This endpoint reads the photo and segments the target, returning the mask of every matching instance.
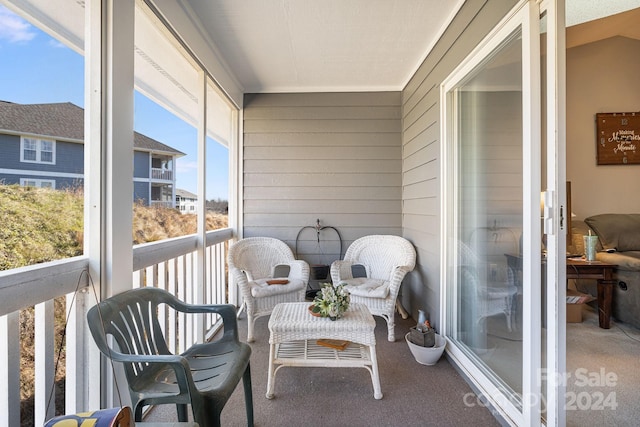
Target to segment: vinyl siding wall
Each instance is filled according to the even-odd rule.
[[[54,180],[56,189],[82,186],[83,182],[82,176],[83,172],[83,144],[71,142],[55,141],[55,164],[20,162],[21,138],[17,135],[0,134],[0,183],[5,185],[20,184],[20,178],[43,180]],[[42,171],[46,174],[38,174]]]
[[[418,309],[425,309],[434,324],[439,327],[441,288],[440,277],[440,208],[442,200],[440,189],[442,172],[440,167],[441,131],[440,85],[518,1],[512,0],[468,0],[464,5],[433,49],[402,91],[402,161],[403,209],[402,234],[415,245],[418,254],[416,270],[405,279],[403,290],[403,304],[415,317]]]
[[[295,250],[297,235],[303,227],[298,244],[298,256],[312,264],[328,264],[341,257],[337,233],[330,229],[322,230],[319,244],[314,227],[318,218],[323,226],[337,228],[343,240],[342,254],[353,240],[369,234],[402,234],[401,174],[402,170],[400,100],[400,92],[372,93],[249,94],[244,99],[244,168],[243,237],[269,236],[281,239]]]
[[[0,137],[0,169],[12,169],[30,171],[43,171],[55,173],[67,173],[82,174],[84,165],[83,160],[83,145],[79,143],[59,141],[55,141],[55,164],[24,162],[20,161],[21,137],[17,135],[10,135],[2,134]]]
[[[143,205],[149,205],[150,201],[150,186],[149,182],[140,182],[134,181],[133,186],[134,191],[133,198],[134,203],[140,203]]]
[[[148,152],[136,151],[134,153],[134,178],[149,178],[150,170],[150,156]]]
[[[84,148],[83,144],[57,141],[56,143],[56,165],[50,167],[55,167],[54,171],[59,172],[83,174],[84,172]],[[37,166],[45,166],[39,164]],[[41,170],[45,170],[43,167]]]
[[[20,136],[12,135],[0,134],[0,169],[24,169],[20,163]]]

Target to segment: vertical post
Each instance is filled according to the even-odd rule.
[[[65,413],[70,414],[84,411],[91,407],[86,401],[85,379],[90,376],[90,370],[85,370],[85,366],[89,367],[99,361],[99,355],[95,355],[96,361],[92,362],[90,353],[84,350],[90,348],[92,344],[91,338],[86,337],[87,331],[85,327],[86,311],[85,299],[89,293],[82,289],[79,293],[66,295],[66,305],[69,316],[66,334],[66,346],[65,359],[66,363],[65,376]],[[99,378],[94,381],[99,384]]]
[[[540,218],[541,146],[541,102],[539,6],[536,2],[530,1],[523,8],[524,13],[522,21],[523,94],[523,215],[525,230],[523,234],[523,275],[524,279],[523,299],[528,302],[523,306],[523,372],[522,383],[523,405],[523,424],[529,426],[540,426],[541,398],[542,389],[539,378],[541,370],[541,294],[541,227]]]
[[[105,203],[103,213],[105,228],[102,279],[102,294],[104,298],[132,288],[133,254],[131,235],[133,216],[132,210],[133,190],[133,166],[134,74],[135,0],[106,0],[107,4],[106,16],[103,20],[106,34],[104,46],[106,55],[103,73],[105,91],[104,104],[105,144],[104,157],[102,161],[105,196]],[[106,408],[130,404],[128,394],[118,387],[126,387],[126,381],[121,366],[117,366],[115,377],[107,383],[108,388],[104,403]],[[106,365],[104,372],[112,372]],[[107,379],[113,375],[104,375]]]
[[[89,274],[92,278],[98,294],[100,293],[103,249],[103,208],[104,204],[103,177],[103,127],[102,123],[103,105],[103,87],[102,72],[104,52],[103,43],[104,26],[102,21],[105,4],[104,0],[86,0],[85,5],[85,52],[84,167],[84,252],[89,258]],[[76,345],[86,342],[86,346],[73,350],[72,358],[67,357],[67,371],[74,370],[77,374],[75,380],[65,388],[67,413],[74,413],[100,407],[102,379],[100,369],[100,354],[88,333],[87,327],[74,332],[76,340],[81,333],[84,341],[77,341]],[[92,297],[83,304],[85,311],[94,299],[94,293],[92,289],[84,297]],[[85,319],[86,311],[77,314],[81,319]],[[71,364],[77,359],[84,360],[83,364]],[[76,390],[72,390],[75,384]]]
[[[53,417],[55,413],[55,390],[53,386],[55,374],[54,361],[54,300],[49,300],[35,305],[35,380],[34,419],[35,425],[44,425],[45,421]]]
[[[17,311],[0,317],[0,377],[3,381],[0,381],[0,425],[11,426],[15,426],[20,425],[20,346],[15,344],[20,341],[19,324],[19,312]]]
[[[566,84],[565,0],[549,0],[542,4],[547,13],[546,62],[546,92],[547,188],[554,190],[555,199],[553,204],[555,211],[552,220],[553,229],[558,231],[547,237],[548,266],[546,287],[547,303],[546,310],[547,314],[546,353],[546,426],[562,426],[566,425],[565,400],[565,383],[558,378],[565,378],[566,368],[566,261],[564,256],[568,239],[563,235],[558,207],[565,204],[564,216],[569,219],[567,223],[569,234],[571,213],[570,202],[570,184],[566,184],[566,155],[565,151],[566,137],[565,120],[566,96],[565,92]]]
[[[103,47],[106,49],[105,65],[103,69],[105,86],[104,113],[105,149],[103,163],[105,186],[105,206],[104,210],[105,236],[105,270],[102,275],[105,282],[104,296],[109,296],[131,288],[131,276],[133,269],[131,234],[132,224],[133,172],[133,146],[134,46],[134,0],[107,0],[106,39]]]
[[[131,239],[133,184],[133,109],[134,73],[134,22],[135,0],[87,0],[85,4],[86,12],[86,41],[85,49],[87,53],[85,69],[86,88],[85,139],[85,216],[88,220],[85,226],[85,240],[88,246],[85,250],[90,259],[90,271],[99,289],[99,298],[111,296],[132,287],[133,256]],[[95,379],[85,385],[88,396],[88,406],[92,408],[119,406],[128,402],[120,402],[121,398],[128,400],[128,395],[115,396],[112,371],[106,362],[99,368],[92,362],[98,355],[95,345],[88,349],[89,364],[85,369],[85,373]],[[100,393],[97,393],[95,378],[100,371]],[[127,381],[119,374],[118,383],[124,385]]]
[[[231,110],[232,124],[231,139],[229,142],[229,189],[228,212],[228,226],[234,231],[234,237],[242,238],[243,220],[243,205],[242,201],[243,197],[243,165],[242,161],[243,151],[243,140],[242,136],[243,128],[242,124],[243,120],[243,115],[242,110]],[[228,302],[236,305],[240,307],[242,303],[236,284],[231,275],[227,275],[228,291]],[[230,246],[234,242],[233,237],[228,243]],[[224,257],[228,255],[225,252]]]
[[[207,92],[207,80],[206,75],[202,69],[198,69],[198,76],[199,80],[198,107],[197,142],[198,148],[197,152],[198,172],[198,197],[197,206],[198,212],[197,233],[198,237],[197,244],[197,269],[195,287],[196,285],[196,303],[200,304],[204,303],[205,294],[206,278],[208,273],[206,267],[206,184],[206,133],[207,129],[206,116]],[[196,333],[198,342],[204,341],[206,330],[205,319],[205,315],[199,315]]]

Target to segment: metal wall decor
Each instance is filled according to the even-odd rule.
[[[597,113],[596,118],[597,140],[597,165],[615,165],[640,164],[640,112],[634,112],[632,113]]]

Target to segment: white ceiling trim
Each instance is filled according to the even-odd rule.
[[[411,79],[415,74],[431,52],[455,17],[458,13],[464,4],[466,0],[458,0],[458,4],[454,7],[451,13],[448,17],[443,23],[440,29],[437,33],[435,37],[430,44],[422,57],[415,66],[407,75],[403,84],[401,90],[404,89]]]
[[[404,85],[369,86],[360,85],[336,86],[328,86],[324,85],[320,86],[305,85],[302,91],[300,86],[293,85],[289,86],[277,86],[269,87],[259,91],[259,93],[327,93],[350,92],[394,92],[401,91],[404,87]],[[247,93],[257,93],[254,91],[247,91]]]

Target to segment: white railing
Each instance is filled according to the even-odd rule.
[[[174,171],[160,168],[152,168],[151,171],[153,180],[161,180],[172,181],[173,179],[173,172]]]
[[[35,426],[54,415],[54,404],[47,408],[55,373],[55,356],[54,335],[55,322],[53,309],[54,299],[74,293],[77,287],[85,290],[87,283],[87,276],[82,274],[88,270],[89,260],[85,257],[77,257],[0,272],[0,348],[0,389],[0,425],[13,426],[20,426],[20,406],[21,340],[26,339],[21,333],[27,325],[21,325],[20,313],[24,310],[26,315],[30,307],[35,307],[34,321],[30,331],[25,331],[34,334],[34,366],[35,384],[33,392]],[[79,364],[77,370],[67,369],[66,374],[67,389],[78,390],[84,381],[84,375]],[[73,342],[71,346],[72,358],[75,353],[75,337],[77,337],[77,327],[82,328],[83,324],[75,321],[75,309],[70,318],[67,343]]]
[[[34,370],[35,374],[34,401],[34,425],[43,425],[44,421],[55,415],[55,396],[51,396],[58,348],[55,343],[54,299],[66,296],[66,312],[73,305],[66,328],[65,408],[57,408],[64,413],[74,413],[97,407],[87,400],[88,381],[92,367],[85,358],[89,353],[97,351],[88,333],[85,320],[86,309],[96,301],[87,276],[89,261],[87,257],[77,257],[6,271],[0,271],[0,379],[0,426],[19,426],[21,421],[20,367],[21,312],[35,306],[33,329],[35,340]],[[197,243],[198,237],[194,235],[139,245],[133,248],[134,261],[133,287],[152,286],[164,288],[186,301],[210,304],[236,302],[236,295],[227,287],[226,258],[227,243],[233,236],[231,228],[207,232],[202,273],[198,271]],[[172,337],[174,348],[196,341],[215,328],[216,318],[208,317],[196,323],[187,324],[179,319],[167,319],[168,337]],[[204,289],[197,289],[195,285],[201,276],[205,277]]]
[[[197,252],[197,237],[193,235],[142,244],[134,247],[133,260],[133,287],[153,286],[164,289],[186,302],[200,304],[220,304],[230,302],[235,303],[235,295],[229,295],[226,279],[226,255],[227,243],[233,236],[231,228],[207,232],[204,272],[205,285],[202,290],[196,289],[191,285],[197,282],[198,273]],[[192,323],[186,324],[184,316],[177,319],[165,319],[165,335],[170,340],[169,347],[174,352],[181,353],[189,346],[204,339],[214,332],[217,319],[210,315],[202,319],[190,316]],[[178,336],[185,338],[176,341]]]
[[[171,201],[163,201],[151,200],[151,206],[158,208],[174,208],[174,203]]]

